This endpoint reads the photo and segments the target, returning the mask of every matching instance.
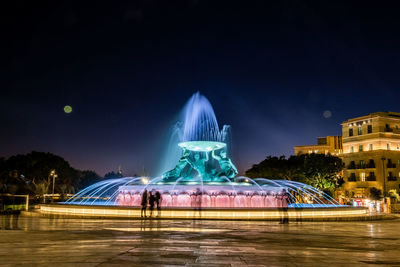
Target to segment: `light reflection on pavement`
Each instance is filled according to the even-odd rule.
[[[400,265],[400,254],[398,250],[400,242],[400,220],[345,222],[307,222],[282,225],[277,222],[246,221],[152,220],[101,220],[32,218],[24,217],[19,220],[19,230],[0,230],[0,265],[33,265],[70,266],[74,265],[85,266],[127,265],[132,266],[168,265],[179,266],[241,266],[245,265],[262,266],[321,266],[332,265],[339,266],[362,265]]]

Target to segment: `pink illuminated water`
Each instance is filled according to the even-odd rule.
[[[181,194],[175,194],[163,193],[161,205],[163,207],[196,207],[200,206],[206,208],[272,208],[287,207],[287,200],[279,195],[250,195],[240,194],[236,195],[232,194],[205,194],[199,195],[187,193]],[[116,199],[117,205],[139,207],[141,203],[141,193],[120,192]]]

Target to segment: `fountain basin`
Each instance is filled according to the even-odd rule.
[[[207,208],[199,210],[187,208],[163,208],[159,216],[155,210],[153,217],[157,219],[198,219],[221,220],[255,220],[278,221],[285,217],[292,221],[338,221],[369,220],[384,219],[383,215],[370,215],[367,208],[361,207],[338,207],[334,208],[306,208],[300,209],[292,208],[288,208],[286,213],[282,209],[272,208],[268,209],[256,208],[250,209],[228,208],[220,209]],[[40,206],[40,213],[51,216],[58,216],[86,218],[103,218],[140,219],[140,208],[129,207],[109,206],[70,205],[65,204],[45,204]]]

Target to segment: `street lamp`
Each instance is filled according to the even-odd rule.
[[[59,177],[57,176],[59,175],[55,174],[53,176],[53,187],[52,194],[54,198],[55,181],[55,178]]]
[[[53,201],[54,194],[55,188],[55,179],[59,176],[57,175],[55,170],[51,170],[51,171],[48,177],[48,184],[47,184],[49,187],[50,183],[50,178],[51,176],[53,180],[52,191],[52,203]]]
[[[381,160],[382,160],[383,174],[383,196],[385,199],[386,195],[386,184],[385,169],[385,162],[386,158],[384,157],[382,157]]]

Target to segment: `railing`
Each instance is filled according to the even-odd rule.
[[[391,128],[384,128],[384,132],[393,132],[393,129]]]
[[[365,168],[376,168],[375,163],[369,163],[365,165]]]
[[[365,169],[366,168],[366,164],[357,164],[356,167],[358,169]]]
[[[376,176],[368,176],[367,178],[366,176],[366,181],[376,181]]]
[[[397,177],[393,176],[388,176],[387,179],[389,181],[397,181]]]
[[[348,182],[356,182],[356,177],[355,176],[353,177],[348,177]]]
[[[349,164],[347,167],[347,169],[356,169],[356,165],[354,164]]]
[[[396,168],[396,164],[392,163],[388,163],[387,166],[387,168]]]

